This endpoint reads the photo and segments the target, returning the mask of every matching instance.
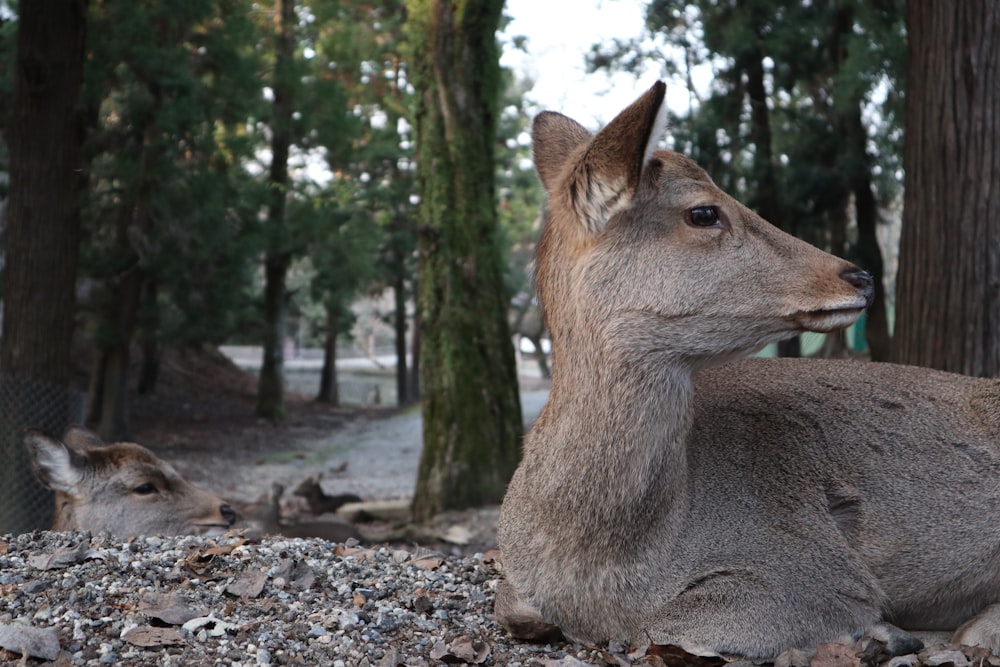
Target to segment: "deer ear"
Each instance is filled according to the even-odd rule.
[[[52,490],[72,494],[83,477],[82,470],[86,464],[86,458],[62,442],[38,430],[28,429],[24,435],[24,442],[29,454],[33,471],[41,483]]]
[[[658,81],[645,94],[624,110],[595,136],[574,168],[568,186],[574,208],[587,229],[595,233],[601,231],[613,215],[629,206],[643,173],[666,129],[665,83]]]
[[[551,193],[560,186],[558,178],[566,166],[573,152],[592,138],[591,133],[575,121],[560,113],[546,111],[537,115],[533,121],[532,130],[533,159],[540,179],[546,190]]]
[[[106,443],[95,433],[81,426],[71,426],[65,432],[63,436],[62,441],[71,448],[80,451],[84,451],[91,448],[104,446]]]

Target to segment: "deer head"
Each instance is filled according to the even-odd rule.
[[[642,355],[654,349],[679,359],[720,361],[806,331],[830,331],[851,324],[869,304],[873,293],[871,276],[852,265],[782,232],[718,188],[704,170],[684,155],[657,149],[665,127],[664,85],[660,81],[595,136],[561,113],[542,112],[533,123],[534,157],[540,179],[548,193],[548,215],[537,252],[538,288],[554,339],[580,329],[599,330],[611,347],[618,342],[643,343]]]
[[[174,468],[146,448],[134,443],[105,444],[94,434],[82,428],[70,428],[61,441],[35,429],[26,430],[24,438],[35,474],[42,484],[56,492],[56,514],[52,530],[104,532],[122,536],[158,534],[208,534],[220,532],[230,527],[236,520],[236,513],[231,507],[214,494],[191,484],[181,477]]]

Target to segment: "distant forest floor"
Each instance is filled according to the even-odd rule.
[[[322,474],[322,487],[328,495],[353,493],[368,501],[393,501],[407,507],[415,485],[422,440],[419,407],[333,405],[317,402],[314,397],[286,393],[287,418],[277,424],[255,416],[257,377],[241,369],[222,353],[212,349],[171,350],[164,354],[156,393],[134,398],[132,409],[132,438],[175,466],[183,476],[229,501],[242,516],[295,523],[312,518],[305,499],[292,493],[298,484],[312,476]],[[445,533],[454,523],[462,524],[479,547],[489,547],[497,510],[494,506],[460,516],[442,516]],[[533,376],[534,362],[529,360],[529,371],[519,379],[526,422],[536,416],[547,396],[549,381]],[[275,501],[275,484],[285,490]]]
[[[251,468],[262,463],[292,456],[302,442],[325,438],[353,421],[387,417],[398,413],[399,408],[382,406],[334,406],[316,401],[314,397],[291,393],[286,394],[287,419],[274,423],[255,415],[257,382],[256,376],[241,369],[219,351],[212,348],[184,348],[165,350],[155,393],[133,398],[131,430],[133,438],[173,464],[195,482],[225,496],[228,485],[226,475],[236,469]],[[260,492],[268,491],[266,480],[261,480]],[[240,489],[243,498],[254,494]]]

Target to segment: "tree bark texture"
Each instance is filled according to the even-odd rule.
[[[412,0],[407,3],[410,38],[415,67],[414,83],[420,95],[416,120],[418,177],[421,199],[419,298],[421,317],[421,385],[424,432],[422,455],[413,507],[415,518],[425,519],[440,511],[499,502],[519,459],[522,424],[513,347],[507,322],[494,187],[496,126],[501,85],[495,34],[502,11],[503,1],[449,2],[442,0]]]
[[[72,374],[71,345],[75,312],[75,287],[80,227],[79,200],[83,121],[78,109],[83,70],[87,1],[38,0],[19,3],[19,15],[13,111],[7,138],[10,161],[10,192],[5,233],[4,304],[0,365],[3,402],[0,406],[0,447],[4,461],[0,468],[0,486],[5,498],[0,516],[0,533],[19,532],[46,526],[51,517],[51,500],[33,480],[20,432],[27,426],[37,426],[58,432],[80,418],[78,400],[70,390]]]
[[[904,217],[900,249],[895,346],[895,361],[978,376],[1000,376],[1000,196],[1000,58],[1000,4],[993,0],[955,0],[948,3],[917,0],[907,3],[908,63]]]
[[[288,180],[287,165],[292,135],[292,116],[294,108],[294,87],[291,74],[294,51],[294,0],[278,0],[279,12],[278,32],[276,36],[272,130],[272,160],[269,176],[270,195],[269,214],[269,247],[265,261],[265,286],[263,356],[258,387],[257,415],[275,421],[285,418],[283,366],[283,346],[285,330],[285,310],[287,270],[291,262],[290,254],[284,249],[285,215]]]

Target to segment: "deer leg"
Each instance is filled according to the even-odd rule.
[[[497,621],[513,636],[517,638],[540,643],[546,643],[562,639],[562,632],[557,626],[547,622],[538,610],[520,598],[515,589],[505,581],[501,581],[498,587],[495,603],[495,616]]]
[[[994,654],[1000,653],[1000,602],[988,606],[971,619],[958,628],[952,638],[953,642],[965,645],[985,647],[991,649]]]
[[[809,588],[789,587],[785,581],[750,571],[719,570],[703,574],[680,595],[661,608],[648,629],[649,639],[653,644],[674,644],[695,655],[740,656],[749,659],[770,659],[788,649],[813,650],[818,643],[839,641],[851,642],[866,634],[887,637],[887,649],[894,653],[915,651],[922,643],[904,631],[881,622],[882,612],[877,591],[864,592],[862,584],[849,590],[838,590],[843,579],[814,580]]]

